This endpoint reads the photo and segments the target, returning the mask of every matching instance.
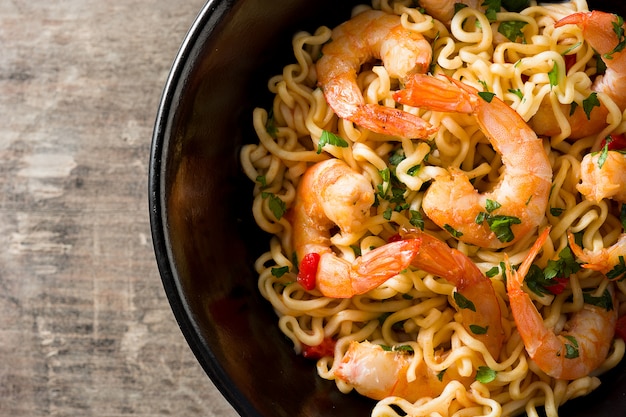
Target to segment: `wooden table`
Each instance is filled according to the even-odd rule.
[[[162,89],[176,51],[205,0],[83,0],[47,1],[0,0],[0,416],[233,416],[237,415],[198,365],[176,324],[164,294],[155,263],[148,220],[147,174],[152,128]]]

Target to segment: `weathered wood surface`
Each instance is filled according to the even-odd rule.
[[[137,0],[76,0],[52,1],[0,0],[0,416],[236,416],[196,362],[173,318],[158,276],[150,236],[147,203],[147,174],[151,134],[160,95],[173,59],[184,36],[205,1]]]

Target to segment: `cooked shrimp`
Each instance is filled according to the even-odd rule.
[[[371,184],[366,177],[354,171],[343,161],[336,159],[330,159],[315,164],[306,171],[298,185],[295,203],[290,214],[293,227],[293,243],[298,259],[302,262],[308,254],[316,254],[320,257],[313,266],[300,264],[300,272],[313,268],[314,286],[325,296],[336,298],[346,298],[366,292],[377,287],[409,266],[419,247],[419,240],[415,239],[393,242],[368,252],[354,261],[350,262],[337,256],[331,249],[330,232],[336,225],[341,231],[350,233],[361,229],[369,214],[370,208],[374,201],[374,191]]]
[[[409,401],[414,402],[424,397],[436,397],[441,393],[450,380],[458,380],[468,387],[474,380],[470,377],[461,377],[453,366],[442,373],[431,370],[422,359],[415,368],[415,379],[410,382],[406,376],[414,356],[408,353],[400,351],[386,351],[380,345],[376,345],[369,342],[360,342],[352,341],[334,375],[353,386],[358,393],[373,399],[380,400],[389,396],[399,396]]]
[[[574,13],[556,22],[555,27],[561,27],[568,24],[575,24],[581,28],[584,38],[599,55],[606,66],[605,74],[597,77],[590,90],[597,92],[602,92],[611,98],[623,112],[626,108],[626,54],[617,50],[618,46],[625,41],[624,34],[618,34],[620,18],[616,15],[599,11]],[[601,103],[599,107],[594,107],[588,117],[581,105],[570,115],[570,105],[562,105],[562,109],[571,127],[570,138],[575,139],[595,134],[601,131],[607,124],[608,109]],[[538,134],[552,136],[561,132],[554,115],[549,100],[544,100],[537,113],[529,122],[532,127]],[[626,28],[623,24],[622,29]]]
[[[444,242],[416,229],[408,231],[401,231],[403,237],[421,240],[419,251],[411,263],[412,266],[445,279],[456,286],[455,301],[457,301],[457,310],[461,313],[463,326],[475,338],[483,342],[493,358],[498,359],[504,336],[502,327],[500,306],[494,289],[491,282],[466,255],[459,251],[450,247]]]
[[[436,177],[423,198],[423,208],[428,217],[441,227],[452,232],[459,240],[482,247],[499,248],[511,245],[535,229],[544,218],[551,186],[552,170],[542,142],[517,113],[494,95],[490,102],[480,97],[476,89],[455,80],[446,80],[430,76],[414,75],[408,81],[405,89],[394,94],[395,99],[402,103],[441,111],[458,112],[472,114],[496,151],[501,154],[504,170],[500,182],[492,191],[481,194],[473,186],[466,175],[458,169],[449,168],[449,174]]]
[[[477,0],[420,0],[419,2],[420,6],[424,8],[429,15],[448,25],[449,25],[455,13],[455,5],[458,3],[464,4],[472,8],[478,8],[481,3]]]
[[[585,155],[581,163],[581,183],[577,185],[578,191],[591,201],[598,202],[605,198],[612,199],[626,204],[626,154],[616,151],[609,151],[605,153],[602,152]]]
[[[617,302],[612,285],[608,287],[611,302],[608,308],[587,304],[580,311],[573,313],[565,327],[567,330],[557,335],[552,329],[548,329],[528,294],[522,288],[524,278],[549,233],[547,228],[540,236],[518,270],[514,271],[506,257],[507,289],[510,305],[517,328],[523,340],[527,352],[540,369],[550,376],[558,379],[571,380],[586,376],[599,367],[606,358],[614,335],[617,316]]]
[[[610,247],[592,251],[587,249],[582,248],[576,244],[573,234],[570,232],[568,235],[568,239],[571,249],[578,259],[584,262],[583,267],[601,272],[610,279],[614,280],[623,278],[626,271],[626,265],[625,261],[626,255],[626,233],[621,234],[617,242]]]
[[[400,17],[379,11],[371,10],[359,14],[332,30],[332,40],[322,48],[323,55],[317,62],[316,66],[319,83],[329,105],[336,114],[372,131],[384,134],[409,138],[428,138],[435,133],[436,129],[419,117],[401,110],[376,104],[367,104],[357,83],[357,74],[362,64],[374,59],[381,59],[390,76],[402,79],[411,73],[427,71],[432,60],[432,49],[429,42],[419,33],[409,31],[402,26]]]

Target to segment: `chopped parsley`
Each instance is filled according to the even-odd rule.
[[[453,293],[453,297],[457,305],[460,309],[468,309],[472,311],[476,312],[476,308],[473,302],[471,301],[461,294],[456,291]]]
[[[283,276],[285,274],[289,272],[289,268],[288,266],[284,266],[282,267],[275,267],[271,269],[271,274],[275,277],[279,278]]]
[[[469,329],[470,327],[470,331],[476,335],[482,335],[486,334],[488,330],[488,325],[487,327],[483,327],[478,325],[472,324],[470,324]]]
[[[410,217],[409,221],[412,226],[413,226],[420,229],[420,230],[424,230],[425,223],[422,215],[421,212],[415,210],[411,210],[409,211]]]
[[[540,296],[547,294],[552,294],[556,293],[555,288],[560,285],[563,289],[569,276],[580,270],[581,266],[576,261],[568,245],[559,252],[559,258],[555,260],[549,260],[547,266],[543,270],[538,266],[534,264],[530,267],[525,279],[526,284],[531,291]]]
[[[263,198],[269,198],[269,207],[272,212],[277,220],[280,220],[287,210],[286,205],[284,201],[274,194],[265,192],[261,194]]]
[[[493,22],[497,20],[497,13],[500,11],[501,7],[501,0],[486,0],[481,4],[481,6],[486,6],[485,15],[490,22]]]
[[[588,304],[605,309],[605,310],[609,311],[613,310],[613,301],[610,292],[606,288],[602,295],[598,297],[593,296],[585,291],[583,294],[584,303]]]
[[[626,276],[626,265],[624,256],[620,255],[618,258],[618,262],[611,270],[606,273],[606,277],[612,280],[617,280],[615,279],[623,280]]]
[[[487,212],[480,212],[475,219],[475,224],[481,224],[486,221],[491,231],[493,231],[501,242],[509,242],[514,239],[514,235],[510,227],[515,224],[521,224],[521,219],[513,216],[501,215],[492,215],[491,213],[501,207],[501,204],[487,198],[485,208]]]
[[[463,236],[463,233],[454,229],[451,225],[447,224],[444,224],[443,228],[454,237],[457,238]]]
[[[486,272],[485,274],[487,278],[491,278],[497,276],[500,272],[500,270],[499,266],[495,266],[493,267],[487,271]]]
[[[558,85],[559,75],[559,68],[556,62],[553,63],[553,68],[549,71],[548,75],[551,87],[556,86]]]
[[[598,98],[597,99],[597,94],[596,92],[592,92],[589,97],[583,100],[583,108],[588,119],[590,119],[590,114],[594,107],[599,107],[601,104]]]
[[[263,189],[267,188],[267,180],[265,176],[264,175],[260,175],[256,177],[256,181],[261,185],[261,189]]]
[[[498,372],[492,369],[487,366],[480,366],[477,371],[475,379],[480,382],[483,383],[489,383],[495,380]]]
[[[442,381],[444,376],[447,369],[445,369],[441,371],[437,374],[437,377],[440,382]]]
[[[550,210],[550,214],[553,216],[557,217],[561,215],[565,210],[564,208],[551,207]]]
[[[339,147],[348,147],[348,143],[342,138],[336,134],[325,130],[322,133],[322,134],[318,143],[317,153],[320,154],[324,146],[328,144]]]
[[[527,24],[527,22],[521,21],[504,21],[499,24],[498,28],[498,32],[503,35],[512,42],[516,42],[518,38],[524,40],[524,35],[522,30]]]
[[[478,92],[478,95],[482,98],[488,103],[491,103],[496,93],[485,91],[482,92]]]
[[[602,169],[608,157],[609,148],[609,144],[611,140],[608,136],[605,142],[605,144],[600,152],[597,163],[599,169]]]
[[[276,125],[273,109],[270,109],[268,113],[268,118],[265,125],[265,128],[267,132],[272,138],[277,139],[278,129]]]
[[[519,89],[508,89],[508,93],[509,92],[516,95],[518,98],[523,99],[524,97],[522,91]]]
[[[563,336],[571,342],[571,344],[565,344],[566,354],[565,352],[565,357],[568,359],[574,359],[579,357],[578,343],[577,341],[573,336],[569,335],[565,335]]]
[[[576,262],[574,255],[568,245],[559,252],[559,258],[556,260],[549,260],[547,265],[543,272],[546,278],[550,279],[558,277],[568,277],[581,269],[580,263]]]
[[[617,37],[618,43],[613,50],[607,53],[602,56],[607,59],[613,59],[613,54],[621,52],[626,46],[626,37],[624,33],[624,27],[623,29],[624,19],[620,16],[616,14],[617,22],[612,22],[613,30]]]

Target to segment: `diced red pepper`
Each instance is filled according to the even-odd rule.
[[[557,282],[557,283],[553,285],[549,286],[546,287],[546,289],[555,295],[561,294],[563,292],[567,285],[568,279],[567,277],[557,277],[553,279]]]
[[[300,263],[299,271],[297,277],[297,282],[301,284],[306,290],[314,290],[316,283],[316,276],[319,263],[320,259],[320,255],[317,253],[307,253],[303,258]]]
[[[616,323],[615,335],[623,340],[626,340],[626,316],[619,317]]]
[[[399,233],[392,236],[388,239],[388,243],[390,243],[403,240],[400,234]]]
[[[566,70],[567,73],[571,67],[576,63],[577,57],[576,59],[576,54],[568,54],[563,57],[565,62]]]
[[[304,348],[302,354],[305,358],[314,359],[319,359],[326,356],[333,356],[336,342],[332,337],[326,337],[320,345],[314,346],[303,345]]]
[[[607,149],[613,151],[626,149],[626,136],[623,134],[611,134],[607,137],[609,138]],[[607,140],[605,138],[601,143],[601,149],[607,144]]]

